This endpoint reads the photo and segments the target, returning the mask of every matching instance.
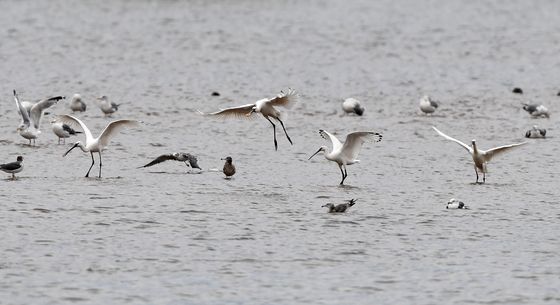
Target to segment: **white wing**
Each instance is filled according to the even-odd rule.
[[[223,109],[219,111],[211,113],[203,113],[199,111],[198,112],[203,115],[208,116],[215,116],[225,118],[233,117],[236,118],[241,118],[245,119],[252,118],[252,115],[251,117],[253,107],[255,107],[255,104],[245,104],[245,105],[234,107]]]
[[[52,97],[41,100],[34,104],[31,108],[30,113],[30,117],[33,124],[36,129],[39,129],[40,123],[41,118],[44,110],[50,107],[55,104],[60,100],[66,98],[63,96],[54,96],[56,97]]]
[[[521,142],[523,143],[518,143],[507,145],[496,147],[488,150],[484,152],[486,157],[488,161],[494,157],[503,153],[510,150],[511,149],[528,143],[526,142]]]
[[[27,111],[22,105],[15,90],[13,91],[14,95],[14,99],[16,103],[16,105],[22,117],[23,123],[24,125],[28,127],[30,125],[30,121],[29,116]]]
[[[298,95],[294,89],[289,88],[287,92],[281,91],[282,92],[275,97],[270,99],[269,99],[267,103],[269,103],[273,106],[280,106],[288,108],[290,108],[296,103],[298,99]]]
[[[345,142],[342,147],[342,154],[349,160],[356,160],[363,144],[366,140],[371,139],[376,142],[381,141],[382,135],[376,132],[355,132],[347,135]]]
[[[319,130],[320,136],[327,140],[330,140],[332,144],[332,152],[340,150],[342,148],[342,144],[335,136],[324,130]]]
[[[99,141],[101,148],[106,147],[111,139],[120,131],[126,127],[133,127],[138,125],[140,121],[132,120],[117,120],[109,123],[102,132],[99,137]]]
[[[472,154],[473,152],[472,148],[466,144],[445,134],[438,130],[436,127],[432,126],[432,127],[437,133],[443,137],[456,143],[460,145],[465,148],[468,152]]]
[[[58,115],[58,120],[63,123],[68,124],[75,126],[77,125],[81,127],[82,131],[83,130],[86,137],[86,143],[91,143],[92,140],[93,142],[93,137],[90,130],[89,129],[82,121],[75,117],[71,115]]]

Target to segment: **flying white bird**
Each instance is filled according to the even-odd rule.
[[[97,138],[93,138],[92,134],[88,127],[79,119],[70,115],[60,115],[59,120],[66,124],[79,125],[83,131],[86,137],[86,141],[85,144],[80,141],[74,143],[74,145],[62,156],[66,156],[69,152],[78,146],[83,152],[90,152],[92,160],[92,163],[85,177],[89,177],[89,174],[95,162],[94,160],[93,153],[96,152],[99,154],[99,178],[101,178],[101,172],[102,164],[101,153],[108,145],[111,139],[121,130],[126,127],[131,127],[139,125],[139,121],[133,120],[118,120],[110,122]]]
[[[41,132],[39,129],[40,127],[40,123],[44,110],[50,107],[55,104],[60,100],[66,98],[63,96],[57,96],[44,99],[39,101],[31,106],[29,112],[19,100],[18,96],[15,90],[13,92],[17,108],[22,117],[22,121],[17,130],[20,135],[25,138],[29,140],[29,144],[30,146],[33,139],[33,145],[36,139]]]
[[[342,104],[342,106],[343,110],[347,113],[354,113],[360,116],[363,115],[365,108],[361,105],[360,101],[354,98],[346,98]]]
[[[479,169],[483,174],[483,184],[485,181],[485,176],[487,172],[487,164],[492,158],[509,150],[515,147],[526,144],[527,142],[518,143],[496,147],[488,150],[481,150],[477,148],[475,140],[472,140],[472,147],[439,131],[436,127],[432,126],[432,127],[437,133],[443,137],[460,145],[468,151],[471,155],[475,165],[474,167],[476,175],[476,183],[478,183],[479,176],[478,173]]]
[[[252,104],[246,104],[241,106],[228,108],[212,113],[208,113],[206,114],[198,111],[200,114],[210,116],[245,118],[250,118],[253,113],[258,112],[272,124],[273,128],[275,149],[277,150],[276,130],[276,126],[269,117],[276,119],[280,123],[289,142],[293,145],[293,143],[287,133],[279,111],[274,108],[274,106],[279,106],[289,108],[297,101],[298,96],[295,90],[290,88],[285,94],[282,90],[276,97],[267,99],[262,99]]]
[[[429,96],[425,95],[420,99],[419,106],[421,111],[427,114],[430,114],[434,112],[438,107],[439,106],[437,102],[433,101]]]
[[[323,152],[326,159],[337,163],[342,175],[342,179],[339,185],[342,185],[347,176],[346,166],[359,162],[356,158],[357,158],[363,144],[366,140],[371,139],[375,142],[380,142],[383,136],[379,133],[370,131],[364,132],[355,132],[348,134],[343,145],[335,136],[324,130],[319,130],[320,135],[325,139],[330,139],[332,145],[332,149],[329,153],[326,146],[321,146],[314,154],[310,156],[308,160],[320,152]]]

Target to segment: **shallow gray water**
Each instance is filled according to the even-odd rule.
[[[558,73],[560,66],[560,4],[554,1],[496,1],[492,3],[455,1],[271,1],[264,3],[253,1],[126,1],[71,3],[64,1],[4,2],[0,11],[1,54],[0,155],[6,163],[23,154],[26,169],[12,182],[4,172],[0,185],[0,297],[2,304],[556,304],[560,303],[558,172]],[[83,178],[90,164],[90,155],[77,151],[62,157],[68,145],[57,145],[46,116],[35,148],[14,131],[19,123],[11,92],[16,88],[23,99],[38,99],[49,95],[81,93],[90,109],[81,117],[97,135],[107,122],[93,103],[94,97],[104,94],[124,104],[114,117],[144,120],[142,127],[122,132],[104,154],[103,179]],[[279,151],[274,152],[271,125],[261,118],[251,121],[212,121],[195,114],[195,108],[205,111],[252,102],[289,87],[296,88],[302,97],[285,122],[295,145],[291,146],[279,130]],[[317,132],[321,127],[341,137],[354,130],[376,130],[385,134],[381,143],[367,143],[360,154],[361,164],[348,166],[347,186],[339,187],[340,174],[336,165],[319,156],[306,160],[324,142]],[[492,161],[487,184],[475,185],[471,160],[463,149],[433,133],[432,125],[466,142],[475,137],[482,149],[523,140],[524,131],[536,123],[548,130],[549,138],[536,141]],[[158,155],[178,151],[196,153],[204,172],[187,170],[182,163],[169,162],[147,169],[136,169]],[[364,101],[367,110],[363,117],[341,116],[341,99],[351,96]],[[552,112],[552,119],[531,119],[519,106],[527,100],[545,104]],[[344,215],[329,215],[320,205],[357,197],[359,202]],[[426,93],[443,103],[435,116],[418,115],[417,102]],[[239,173],[230,181],[217,171],[227,155],[232,156]],[[472,210],[445,210],[445,204],[452,196],[466,202]],[[511,94],[514,85],[524,88],[524,96]],[[67,106],[59,103],[51,112],[66,113]],[[209,96],[213,90],[223,94],[219,97]]]

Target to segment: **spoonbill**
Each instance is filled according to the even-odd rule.
[[[79,125],[83,131],[86,137],[86,141],[85,144],[80,141],[75,142],[73,145],[63,156],[68,155],[74,148],[79,147],[83,152],[87,152],[91,153],[92,163],[85,176],[89,178],[89,174],[95,162],[94,160],[93,153],[96,152],[99,154],[99,178],[101,178],[101,172],[102,164],[101,153],[108,145],[111,139],[121,130],[126,127],[131,127],[136,126],[141,122],[134,120],[119,120],[113,121],[108,124],[97,138],[93,138],[91,131],[89,129],[82,121],[75,117],[70,115],[60,115],[58,120],[68,124]]]
[[[342,179],[339,185],[342,185],[347,176],[346,166],[351,165],[360,161],[355,158],[357,158],[363,144],[366,140],[371,139],[375,142],[380,142],[383,136],[379,133],[371,131],[361,132],[355,132],[348,134],[343,145],[335,136],[324,130],[319,130],[320,135],[325,139],[330,139],[332,145],[332,149],[329,153],[326,146],[321,146],[314,154],[310,156],[308,160],[320,152],[323,152],[326,159],[337,163],[340,169],[342,175]]]
[[[110,102],[107,96],[103,95],[103,96],[97,98],[99,107],[104,114],[104,116],[108,117],[118,110],[118,107],[123,104],[117,104],[113,102]]]
[[[345,213],[348,208],[353,206],[356,202],[358,200],[354,199],[350,199],[352,200],[347,200],[347,203],[344,203],[336,205],[332,203],[328,203],[322,206],[322,207],[326,207],[330,210],[327,212],[332,213]]]
[[[14,180],[16,179],[15,174],[21,172],[23,169],[23,158],[22,156],[18,156],[16,162],[13,162],[5,164],[0,164],[0,170],[1,170],[7,173],[11,173],[12,175],[12,179]]]
[[[23,104],[21,103],[15,90],[13,90],[14,97],[16,104],[18,110],[22,117],[22,121],[17,130],[20,135],[25,138],[29,140],[29,144],[30,146],[33,139],[33,144],[35,144],[35,140],[41,132],[39,129],[41,120],[44,110],[54,105],[60,100],[66,98],[63,96],[57,96],[51,97],[41,100],[34,104],[28,104],[28,106],[31,105],[29,110],[25,108]]]
[[[85,101],[84,103],[80,94],[74,94],[70,103],[70,109],[74,112],[85,112],[87,107],[85,103]]]
[[[358,115],[359,116],[363,115],[365,108],[361,105],[360,101],[354,98],[346,98],[342,104],[342,106],[343,110],[347,113],[354,113]]]
[[[240,106],[228,108],[215,112],[206,114],[199,111],[198,112],[203,115],[212,116],[226,117],[249,118],[253,113],[258,112],[272,124],[273,128],[275,150],[277,150],[276,130],[276,126],[269,117],[276,119],[280,123],[289,142],[293,145],[293,143],[287,133],[283,122],[281,113],[273,107],[278,106],[289,108],[295,103],[297,102],[298,95],[295,90],[290,88],[287,92],[282,91],[275,98],[262,99],[252,104],[247,104]]]
[[[232,158],[230,156],[221,159],[226,161],[223,168],[223,172],[226,176],[226,178],[228,178],[234,175],[236,171],[236,169],[232,162]]]
[[[532,127],[532,129],[528,130],[525,135],[526,138],[545,138],[546,133],[546,129],[542,128],[538,128],[537,124]]]
[[[421,111],[426,114],[430,114],[435,112],[438,107],[439,106],[437,102],[433,101],[429,96],[425,95],[420,99],[419,106]]]
[[[152,166],[156,164],[161,163],[168,160],[174,160],[182,162],[184,162],[188,167],[190,163],[191,168],[196,168],[201,169],[198,165],[196,156],[192,155],[188,153],[175,153],[171,154],[167,154],[161,155],[149,163],[141,167],[143,168]],[[189,163],[186,162],[188,161]]]
[[[83,132],[77,131],[75,130],[68,125],[61,122],[54,118],[51,122],[52,129],[54,133],[58,138],[58,144],[60,144],[61,139],[64,139],[64,143],[65,143],[65,139],[68,138],[72,135],[76,135],[81,133]]]
[[[478,171],[480,170],[483,174],[483,184],[485,181],[485,175],[487,172],[487,164],[492,158],[509,150],[515,147],[526,144],[528,142],[516,143],[497,147],[487,150],[481,150],[477,148],[476,142],[473,138],[472,143],[472,147],[439,131],[436,127],[432,126],[432,127],[437,133],[443,137],[460,145],[468,151],[471,155],[474,162],[474,167],[476,175],[476,183],[478,183],[479,176]]]

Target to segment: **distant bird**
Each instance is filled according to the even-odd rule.
[[[537,124],[536,126],[535,124],[532,129],[528,130],[525,135],[526,138],[545,138],[546,133],[546,129],[542,128],[538,128]]]
[[[462,202],[454,198],[453,198],[451,199],[450,199],[446,206],[446,209],[469,209],[469,207],[467,206]]]
[[[319,130],[320,135],[325,139],[330,139],[332,145],[332,149],[329,153],[326,146],[321,146],[314,154],[310,156],[308,160],[320,152],[323,152],[326,159],[337,163],[342,175],[342,179],[339,185],[342,185],[347,176],[346,166],[359,162],[356,158],[357,158],[363,144],[366,140],[371,139],[375,142],[380,142],[383,136],[379,133],[371,131],[363,132],[355,132],[348,134],[343,145],[335,136],[324,130]]]
[[[527,103],[523,104],[523,109],[527,111],[531,116],[536,118],[539,117],[544,117],[549,118],[550,116],[548,109],[543,105],[533,104],[525,104]]]
[[[232,176],[236,173],[236,169],[232,162],[232,158],[229,156],[224,159],[224,158],[221,159],[226,161],[223,168],[223,172],[226,176],[226,178],[228,178]]]
[[[360,116],[363,115],[365,108],[361,105],[360,101],[354,98],[346,98],[342,104],[342,106],[343,110],[347,113],[354,113]]]
[[[419,106],[421,111],[426,114],[430,114],[435,112],[438,107],[439,106],[437,102],[433,101],[429,96],[425,95],[420,99]]]
[[[85,101],[84,103],[80,94],[74,94],[70,103],[70,109],[74,112],[85,112],[87,107],[85,103]]]
[[[211,96],[220,96],[220,93],[216,91],[213,91],[211,94]]]
[[[436,127],[431,126],[437,133],[443,137],[460,145],[464,148],[470,153],[475,164],[474,168],[476,175],[476,183],[478,183],[479,176],[477,171],[480,170],[483,174],[483,184],[485,181],[485,175],[487,172],[487,164],[492,158],[509,150],[515,147],[526,144],[527,142],[518,143],[496,147],[488,150],[480,150],[477,148],[475,140],[472,140],[472,148],[466,144],[443,133],[436,128]]]
[[[15,174],[21,172],[23,169],[23,158],[22,156],[18,156],[16,162],[13,162],[5,164],[0,164],[0,170],[1,170],[7,173],[11,173],[12,175],[12,179],[14,180],[16,179]]]
[[[68,155],[73,148],[79,147],[84,152],[90,152],[92,160],[92,163],[85,177],[89,177],[89,174],[95,162],[94,160],[93,153],[96,152],[99,154],[99,178],[101,178],[101,168],[102,166],[101,153],[108,145],[111,139],[121,130],[126,127],[131,127],[139,125],[139,121],[133,120],[118,120],[110,122],[97,138],[93,138],[91,132],[87,126],[79,119],[70,115],[60,115],[58,120],[68,124],[79,125],[85,134],[86,138],[85,145],[80,141],[74,143],[74,144],[63,156]]]
[[[519,94],[523,94],[523,90],[521,88],[517,87],[516,87],[511,91],[514,93]]]
[[[68,125],[61,122],[54,118],[51,122],[53,132],[58,138],[58,144],[61,144],[61,139],[64,139],[64,143],[65,143],[65,139],[70,137],[72,135],[76,135],[82,133],[82,132],[74,130]]]
[[[30,146],[33,139],[33,144],[35,144],[35,140],[41,132],[39,129],[40,127],[40,123],[44,110],[50,107],[55,104],[60,100],[66,98],[63,96],[57,96],[44,99],[39,101],[31,106],[29,111],[25,108],[19,100],[18,96],[15,90],[13,92],[17,108],[22,117],[22,121],[17,130],[20,135],[25,138],[29,140],[29,144]]]
[[[296,102],[298,96],[295,90],[290,88],[285,94],[282,90],[276,97],[267,99],[262,99],[252,104],[248,104],[236,107],[228,108],[212,113],[208,113],[206,114],[198,111],[200,114],[208,116],[228,117],[245,118],[250,118],[253,113],[258,112],[272,124],[274,133],[274,141],[275,149],[277,150],[276,130],[276,126],[269,117],[271,117],[277,120],[281,125],[289,142],[293,145],[292,141],[287,133],[283,122],[281,113],[274,108],[274,106],[279,106],[289,108]]]
[[[123,104],[117,104],[113,102],[109,102],[108,97],[104,95],[102,96],[97,98],[99,107],[106,117],[108,117],[118,110],[118,107]]]
[[[188,153],[174,153],[172,154],[167,154],[161,155],[149,163],[143,166],[142,167],[142,168],[149,167],[162,162],[169,160],[174,160],[184,162],[188,167],[190,163],[191,168],[196,168],[201,169],[198,165],[196,156],[194,156]],[[188,161],[189,163],[186,162]]]
[[[326,207],[330,210],[327,212],[332,213],[345,213],[348,208],[353,206],[356,202],[358,200],[354,199],[350,199],[352,200],[346,200],[349,202],[336,205],[332,203],[328,203],[322,206],[322,207]]]

